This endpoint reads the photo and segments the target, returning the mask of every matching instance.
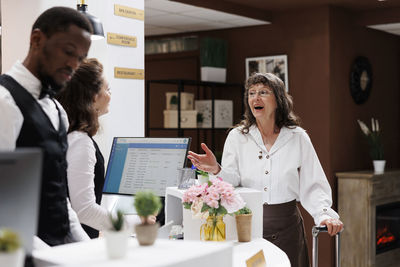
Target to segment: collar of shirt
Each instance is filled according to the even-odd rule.
[[[38,99],[41,91],[42,86],[40,80],[36,77],[23,65],[21,61],[17,61],[12,67],[6,74],[7,74],[13,78],[23,87],[36,99]]]
[[[249,130],[250,135],[258,146],[266,153],[271,155],[276,152],[279,148],[286,144],[290,139],[294,137],[294,133],[306,132],[305,131],[305,130],[300,127],[296,127],[292,129],[286,127],[282,127],[278,136],[275,142],[268,153],[262,139],[261,133],[256,125],[252,125]]]

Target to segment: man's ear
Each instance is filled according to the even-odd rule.
[[[41,47],[42,43],[44,42],[45,36],[41,30],[39,29],[34,29],[31,34],[30,39],[30,48],[34,50],[35,50]]]

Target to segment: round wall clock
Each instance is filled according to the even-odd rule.
[[[351,68],[350,77],[350,92],[352,97],[356,104],[362,104],[368,99],[372,85],[372,69],[371,65],[369,61],[366,57],[360,56],[354,60]]]

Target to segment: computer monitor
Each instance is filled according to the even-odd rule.
[[[21,239],[26,253],[31,256],[33,244],[33,237],[37,231],[39,212],[39,208],[42,168],[42,153],[40,149],[35,148],[19,149],[13,152],[0,152],[0,228],[8,228],[17,232]]]
[[[190,147],[191,138],[155,138],[133,137],[115,137],[112,146],[106,174],[105,183],[103,189],[103,193],[110,194],[133,195],[138,191],[150,189],[159,196],[165,196],[166,187],[177,186],[178,169],[184,167],[186,163],[187,154]]]

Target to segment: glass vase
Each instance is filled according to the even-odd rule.
[[[226,239],[225,223],[223,221],[223,216],[221,215],[209,215],[206,222],[200,227],[200,239],[203,241],[225,241]]]

